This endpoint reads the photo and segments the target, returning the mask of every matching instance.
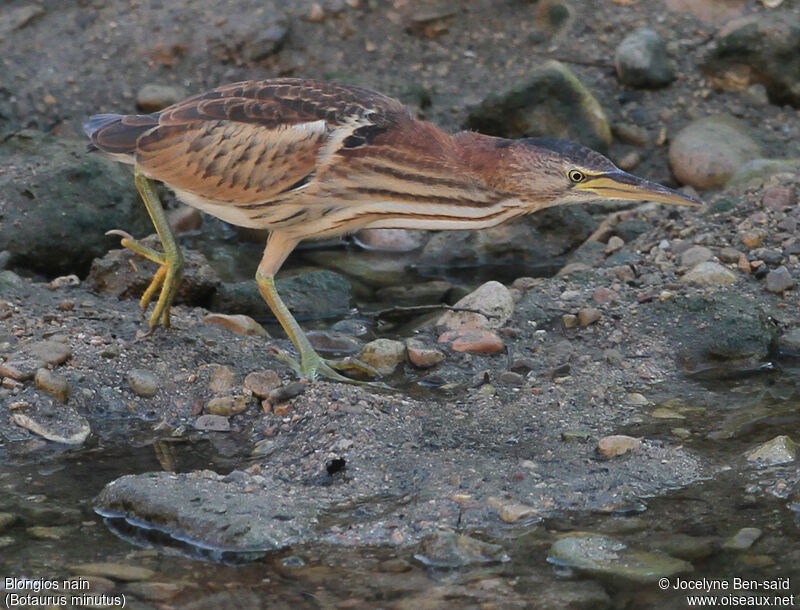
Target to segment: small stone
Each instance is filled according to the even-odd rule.
[[[305,392],[308,387],[307,383],[300,381],[296,381],[275,389],[270,392],[267,399],[273,404],[285,402],[300,395]]]
[[[281,385],[281,380],[277,373],[273,370],[267,369],[267,370],[251,372],[245,378],[244,383],[244,387],[260,398],[267,398],[272,391]]]
[[[597,321],[601,318],[602,313],[598,309],[594,308],[585,308],[581,309],[577,315],[578,324],[582,327],[587,326]]]
[[[66,405],[62,405],[57,412],[47,411],[43,413],[36,409],[27,408],[14,411],[11,418],[14,423],[50,441],[60,443],[72,445],[82,445],[91,432],[90,424],[85,418],[78,414],[76,410]]]
[[[143,86],[137,93],[137,105],[139,109],[147,113],[159,111],[185,98],[187,93],[181,88],[169,85],[154,84],[150,83]]]
[[[0,512],[0,533],[4,532],[16,522],[18,518],[17,516],[11,513],[5,512]]]
[[[340,332],[335,330],[313,330],[307,332],[306,335],[313,347],[319,352],[341,355],[350,355],[358,353],[363,347],[363,343],[351,335],[344,332]]]
[[[708,261],[713,257],[713,253],[709,248],[702,246],[692,246],[683,252],[680,257],[680,264],[685,267],[692,267],[700,263]]]
[[[406,354],[406,345],[402,342],[384,338],[380,338],[366,344],[362,350],[359,359],[363,362],[375,368],[380,374],[385,375],[391,374],[399,364],[405,360]]]
[[[605,250],[605,254],[610,254],[615,252],[621,249],[625,244],[624,240],[618,236],[614,235],[615,236],[610,237],[606,245]]]
[[[766,276],[765,287],[767,291],[778,294],[782,293],[786,290],[790,289],[795,285],[795,281],[788,270],[785,266],[781,266],[776,269],[770,271]]]
[[[208,314],[201,321],[208,324],[215,324],[223,327],[237,334],[247,336],[260,336],[269,337],[267,331],[250,316],[239,314],[228,315],[224,314]]]
[[[743,253],[736,249],[731,247],[726,247],[721,250],[719,254],[719,258],[725,263],[732,264],[737,263],[740,257],[743,256]]]
[[[48,288],[51,290],[55,290],[64,288],[68,287],[72,287],[80,285],[80,280],[77,275],[71,275],[57,277],[48,284]]]
[[[762,530],[754,527],[745,527],[738,531],[725,542],[722,546],[723,549],[732,550],[745,550],[750,548],[762,534]]]
[[[564,314],[562,317],[562,324],[565,329],[570,329],[576,327],[578,323],[578,317],[573,314]]]
[[[614,61],[617,74],[620,81],[633,87],[652,88],[658,88],[668,85],[675,77],[673,69],[666,50],[666,44],[656,31],[648,28],[640,28],[626,36],[616,49]]]
[[[36,372],[35,379],[36,387],[52,395],[62,402],[67,402],[71,392],[71,388],[66,378],[45,368],[41,368]]]
[[[593,299],[595,303],[600,304],[605,304],[611,302],[615,302],[618,300],[618,296],[617,292],[612,289],[601,286],[595,289],[593,293]]]
[[[445,359],[445,354],[436,348],[426,346],[421,340],[411,338],[406,340],[407,356],[410,363],[417,368],[429,368],[437,364]]]
[[[247,407],[248,401],[246,396],[226,396],[213,398],[209,400],[205,407],[205,411],[210,414],[225,416],[231,416],[243,412]]]
[[[354,239],[359,245],[368,250],[406,252],[412,251],[417,249],[424,245],[424,232],[404,229],[363,229],[354,234]]]
[[[128,383],[133,391],[138,395],[145,397],[151,397],[155,395],[160,387],[160,383],[157,377],[151,371],[144,369],[133,369],[128,373],[127,378]]]
[[[627,394],[626,401],[628,404],[636,406],[645,406],[651,403],[643,394],[636,392],[632,392]]]
[[[617,456],[640,449],[642,442],[640,439],[624,435],[612,435],[601,438],[598,442],[598,452],[602,455],[609,458]]]
[[[25,359],[21,360],[15,360],[4,362],[0,362],[0,376],[9,378],[23,382],[32,379],[38,369],[45,365],[44,361],[32,359]]]
[[[641,154],[637,151],[631,151],[618,159],[617,164],[618,167],[626,171],[631,171],[635,169],[641,162],[642,158]]]
[[[436,324],[450,330],[462,328],[494,329],[502,327],[508,320],[514,312],[514,302],[511,294],[506,286],[496,281],[491,281],[484,284],[474,291],[458,301],[453,307],[476,310],[484,313],[461,311],[447,311],[437,320]]]
[[[214,431],[220,431],[225,432],[230,431],[230,422],[226,417],[214,414],[207,414],[199,416],[195,419],[194,424],[195,429],[199,430]]]
[[[28,535],[33,538],[43,540],[62,540],[73,532],[75,528],[72,526],[32,526],[25,529]]]
[[[479,353],[495,353],[500,351],[505,347],[502,339],[496,332],[486,330],[458,329],[445,332],[438,339],[438,343],[446,343],[450,345],[451,349],[458,352]]]
[[[736,281],[736,275],[728,269],[717,263],[710,261],[706,261],[695,266],[680,279],[681,283],[689,283],[704,286],[720,286],[729,284]]]
[[[30,344],[26,349],[27,353],[51,365],[58,365],[63,363],[67,360],[72,357],[72,350],[69,345],[57,341],[49,340]]]
[[[526,383],[526,378],[522,375],[518,373],[511,371],[505,371],[499,375],[499,379],[502,383],[513,386],[518,387],[522,386]]]
[[[651,417],[658,419],[685,419],[685,416],[682,415],[671,409],[664,407],[658,407],[651,412]]]
[[[788,436],[784,435],[780,435],[746,452],[745,456],[748,461],[760,463],[764,465],[772,465],[788,463],[795,461],[797,453],[797,444]]]
[[[772,187],[765,189],[762,198],[762,205],[768,208],[780,210],[793,206],[795,202],[796,197],[793,189],[789,187]]]
[[[210,378],[209,387],[214,394],[221,394],[226,392],[233,388],[235,381],[235,376],[233,370],[227,366],[218,366],[214,368]]]
[[[567,442],[585,441],[589,439],[592,435],[591,431],[585,430],[575,429],[577,430],[563,430],[560,435],[562,441]]]
[[[486,502],[492,507],[496,509],[501,520],[508,523],[515,523],[523,520],[527,520],[539,516],[535,508],[521,503],[505,501],[504,499],[493,497],[489,497]]]
[[[68,568],[71,573],[84,576],[96,576],[105,577],[119,581],[144,581],[151,580],[157,575],[153,570],[139,566],[111,562],[107,563],[91,563],[69,566]]]
[[[453,568],[500,562],[508,562],[509,558],[502,546],[484,542],[474,538],[447,530],[441,530],[421,541],[418,554],[414,555],[415,559],[430,567]]]
[[[766,236],[766,232],[761,229],[755,229],[744,232],[741,237],[743,244],[750,248],[755,248],[761,246]]]

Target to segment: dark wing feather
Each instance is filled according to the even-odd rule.
[[[304,79],[275,79],[263,81],[249,81],[223,86],[180,102],[156,114],[124,116],[115,121],[98,119],[96,129],[90,133],[93,145],[106,152],[134,154],[137,165],[149,176],[174,188],[217,201],[247,203],[266,201],[298,184],[304,185],[316,170],[320,158],[330,159],[332,151],[321,152],[337,132],[339,136],[337,147],[352,132],[365,126],[375,126],[381,131],[411,118],[404,106],[397,101],[365,88]]]

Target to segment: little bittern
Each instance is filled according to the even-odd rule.
[[[234,225],[271,230],[256,276],[261,294],[299,352],[300,362],[290,362],[299,374],[311,380],[320,375],[340,381],[349,381],[318,355],[275,290],[274,275],[300,240],[337,236],[366,227],[445,230],[486,228],[547,207],[605,199],[634,199],[681,205],[697,205],[696,199],[621,171],[603,155],[574,143],[548,138],[504,139],[468,132],[449,135],[428,122],[416,120],[400,102],[364,88],[311,80],[289,79],[238,82],[196,95],[156,113],[144,115],[94,115],[84,124],[93,149],[135,166],[135,182],[163,244],[164,253],[148,248],[121,231],[122,245],[161,265],[141,300],[143,310],[161,289],[149,322],[151,330],[161,322],[168,327],[171,307],[181,275],[183,259],[152,183],[159,180],[173,190],[180,200]]]

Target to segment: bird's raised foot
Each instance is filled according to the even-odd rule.
[[[140,304],[143,316],[157,292],[160,291],[155,307],[148,320],[150,329],[143,337],[149,336],[160,322],[166,327],[170,327],[170,310],[182,277],[184,262],[180,249],[165,253],[159,252],[139,242],[126,232],[121,230],[111,230],[105,234],[122,236],[121,245],[139,255],[160,265],[147,288],[140,299]]]
[[[276,348],[270,348],[271,352],[279,359],[284,362],[302,378],[312,381],[319,377],[335,381],[384,389],[389,389],[385,384],[372,380],[379,375],[376,369],[365,363],[350,357],[340,360],[330,360],[322,358],[315,351],[301,354],[301,361],[299,362],[284,351]],[[369,378],[368,380],[356,379],[342,375],[339,371],[354,372]]]

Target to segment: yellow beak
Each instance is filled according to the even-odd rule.
[[[590,192],[602,199],[626,199],[656,202],[675,205],[698,207],[703,205],[701,201],[687,195],[653,182],[639,178],[621,170],[617,170],[600,175],[588,177],[586,181],[576,184],[573,189]]]

